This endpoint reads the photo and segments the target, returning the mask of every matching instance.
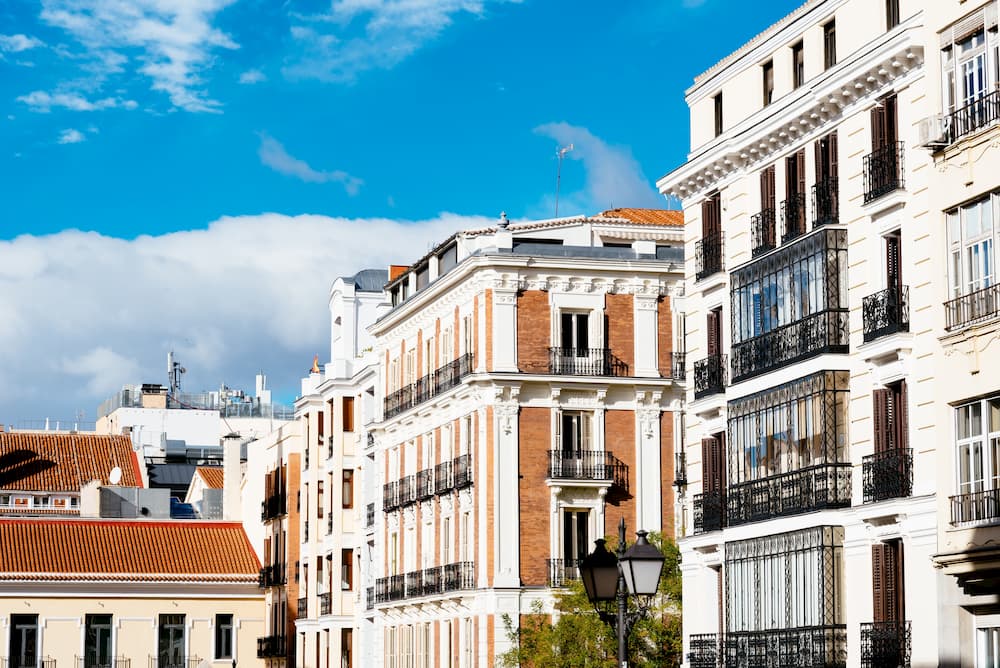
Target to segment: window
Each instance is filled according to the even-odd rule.
[[[442,539],[441,554],[441,564],[450,564],[452,561],[452,542],[453,544],[452,534],[451,517],[445,517],[442,521],[442,528],[441,535]]]
[[[557,430],[556,439],[563,456],[573,456],[580,457],[582,452],[591,451],[592,422],[590,413],[574,411],[564,411],[559,416],[557,423]]]
[[[10,495],[0,495],[0,506],[7,506],[11,505]]]
[[[792,46],[792,60],[793,68],[792,72],[793,84],[793,89],[801,86],[804,82],[804,61],[803,44],[801,41]]]
[[[714,136],[717,137],[723,133],[723,104],[722,93],[720,92],[713,97],[714,104]]]
[[[317,513],[317,518],[322,519],[324,515],[324,484],[322,480],[317,482],[317,505],[316,509]]]
[[[998,668],[1000,664],[1000,615],[975,615],[975,668]]]
[[[564,510],[562,514],[562,556],[567,567],[575,566],[578,561],[586,557],[590,551],[589,528],[589,510]]]
[[[160,666],[182,666],[186,664],[185,647],[185,616],[181,614],[160,614],[158,628],[158,654]]]
[[[111,642],[112,616],[105,614],[87,614],[85,618],[85,636],[84,643],[85,665],[89,667],[109,666],[111,654]]]
[[[471,619],[467,618],[464,622],[464,656],[462,664],[463,668],[472,668],[473,664],[474,650],[474,644],[473,623]]]
[[[51,501],[50,497],[46,496],[35,496],[34,499],[34,505],[38,507],[46,508],[50,506]]]
[[[354,397],[342,397],[342,430],[345,432],[354,432]]]
[[[215,619],[215,634],[214,657],[216,660],[233,658],[234,632],[234,616],[231,614],[216,614]]]
[[[347,509],[353,509],[353,470],[349,469],[342,469],[342,508]]]
[[[38,616],[25,614],[11,614],[10,621],[9,652],[8,659],[16,666],[36,666],[38,658]]]
[[[836,29],[834,20],[831,20],[823,25],[824,53],[824,68],[828,69],[837,64],[836,43]]]
[[[341,628],[341,668],[352,668],[353,666],[352,656],[353,644],[353,629],[347,628]]]
[[[905,611],[903,545],[901,540],[896,539],[881,543],[873,543],[872,548],[872,580],[873,602],[873,621],[877,623],[882,622],[902,622],[905,618]]]
[[[762,69],[763,99],[763,105],[766,106],[772,103],[774,91],[774,72],[773,61],[769,61],[763,64]]]
[[[890,30],[899,25],[900,21],[899,0],[886,0],[886,21],[887,31]]]
[[[1000,461],[1000,396],[963,405],[956,409],[958,496],[953,499],[952,518],[953,523],[989,520],[1000,518]]]
[[[962,206],[947,213],[947,220],[949,251],[949,275],[952,299],[993,285],[995,281],[995,252],[997,231],[996,218],[997,195],[993,194],[977,201]]]
[[[560,345],[564,350],[564,354],[572,354],[585,355],[590,346],[589,327],[589,313],[577,313],[561,312],[560,317]]]
[[[341,570],[341,589],[345,591],[353,590],[353,549],[342,549]]]

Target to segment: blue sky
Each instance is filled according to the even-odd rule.
[[[558,146],[574,143],[563,170],[561,213],[594,213],[611,206],[662,206],[652,182],[685,160],[689,124],[683,94],[693,77],[800,3],[788,0],[750,3],[727,0],[520,0],[188,0],[179,14],[174,0],[0,0],[0,306],[8,316],[0,326],[0,389],[0,407],[0,422],[93,410],[101,395],[125,383],[160,380],[164,350],[177,347],[188,356],[189,384],[252,384],[252,373],[266,365],[276,388],[290,396],[314,352],[324,351],[325,293],[333,277],[390,261],[408,262],[452,228],[506,211],[513,218],[551,216]],[[50,381],[74,388],[62,405],[51,405]],[[295,323],[280,332],[273,320]]]

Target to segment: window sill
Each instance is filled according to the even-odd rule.
[[[938,337],[939,342],[946,347],[960,343],[969,338],[995,333],[1000,327],[1000,311],[998,313],[985,320],[981,320],[958,326],[950,330],[945,330],[945,333]]]
[[[892,209],[900,208],[908,201],[909,193],[903,186],[880,196],[867,203],[862,203],[862,211],[867,215],[873,219],[880,217]]]

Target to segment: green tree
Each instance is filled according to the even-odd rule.
[[[498,658],[502,666],[529,668],[612,668],[616,666],[617,642],[612,629],[602,622],[590,603],[581,582],[571,582],[556,595],[553,615],[545,613],[540,603],[534,606],[531,614],[522,617],[520,627],[515,629],[513,620],[506,614],[503,619],[512,648]],[[629,641],[629,665],[638,668],[649,668],[679,665],[681,657],[681,595],[680,554],[674,540],[652,533],[647,537],[666,557],[658,594],[650,607],[648,616],[636,623]],[[608,538],[608,550],[615,550],[618,538]],[[635,602],[630,598],[630,609],[635,609]]]

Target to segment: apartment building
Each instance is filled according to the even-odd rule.
[[[378,478],[378,498],[372,503],[374,588],[370,594],[377,644],[368,664],[399,668],[491,666],[509,646],[502,616],[517,622],[538,601],[551,607],[553,589],[578,576],[577,562],[624,517],[630,530],[673,531],[673,437],[683,394],[683,323],[672,307],[681,294],[683,241],[680,212],[620,208],[597,215],[511,224],[504,215],[494,227],[459,231],[409,266],[394,267],[386,288],[392,308],[371,327],[378,359],[378,421],[371,425],[373,469]]]
[[[946,579],[936,567],[942,455],[954,421],[937,408],[942,389],[940,350],[944,219],[932,194],[939,174],[928,151],[920,147],[920,123],[929,113],[935,70],[928,68],[929,3],[912,0],[811,0],[697,77],[685,95],[691,111],[691,152],[686,163],[658,181],[661,192],[681,198],[685,212],[687,349],[694,368],[686,403],[685,475],[679,479],[684,593],[684,648],[688,666],[900,666],[937,664],[943,636],[939,598]],[[971,385],[947,386],[963,394]]]

